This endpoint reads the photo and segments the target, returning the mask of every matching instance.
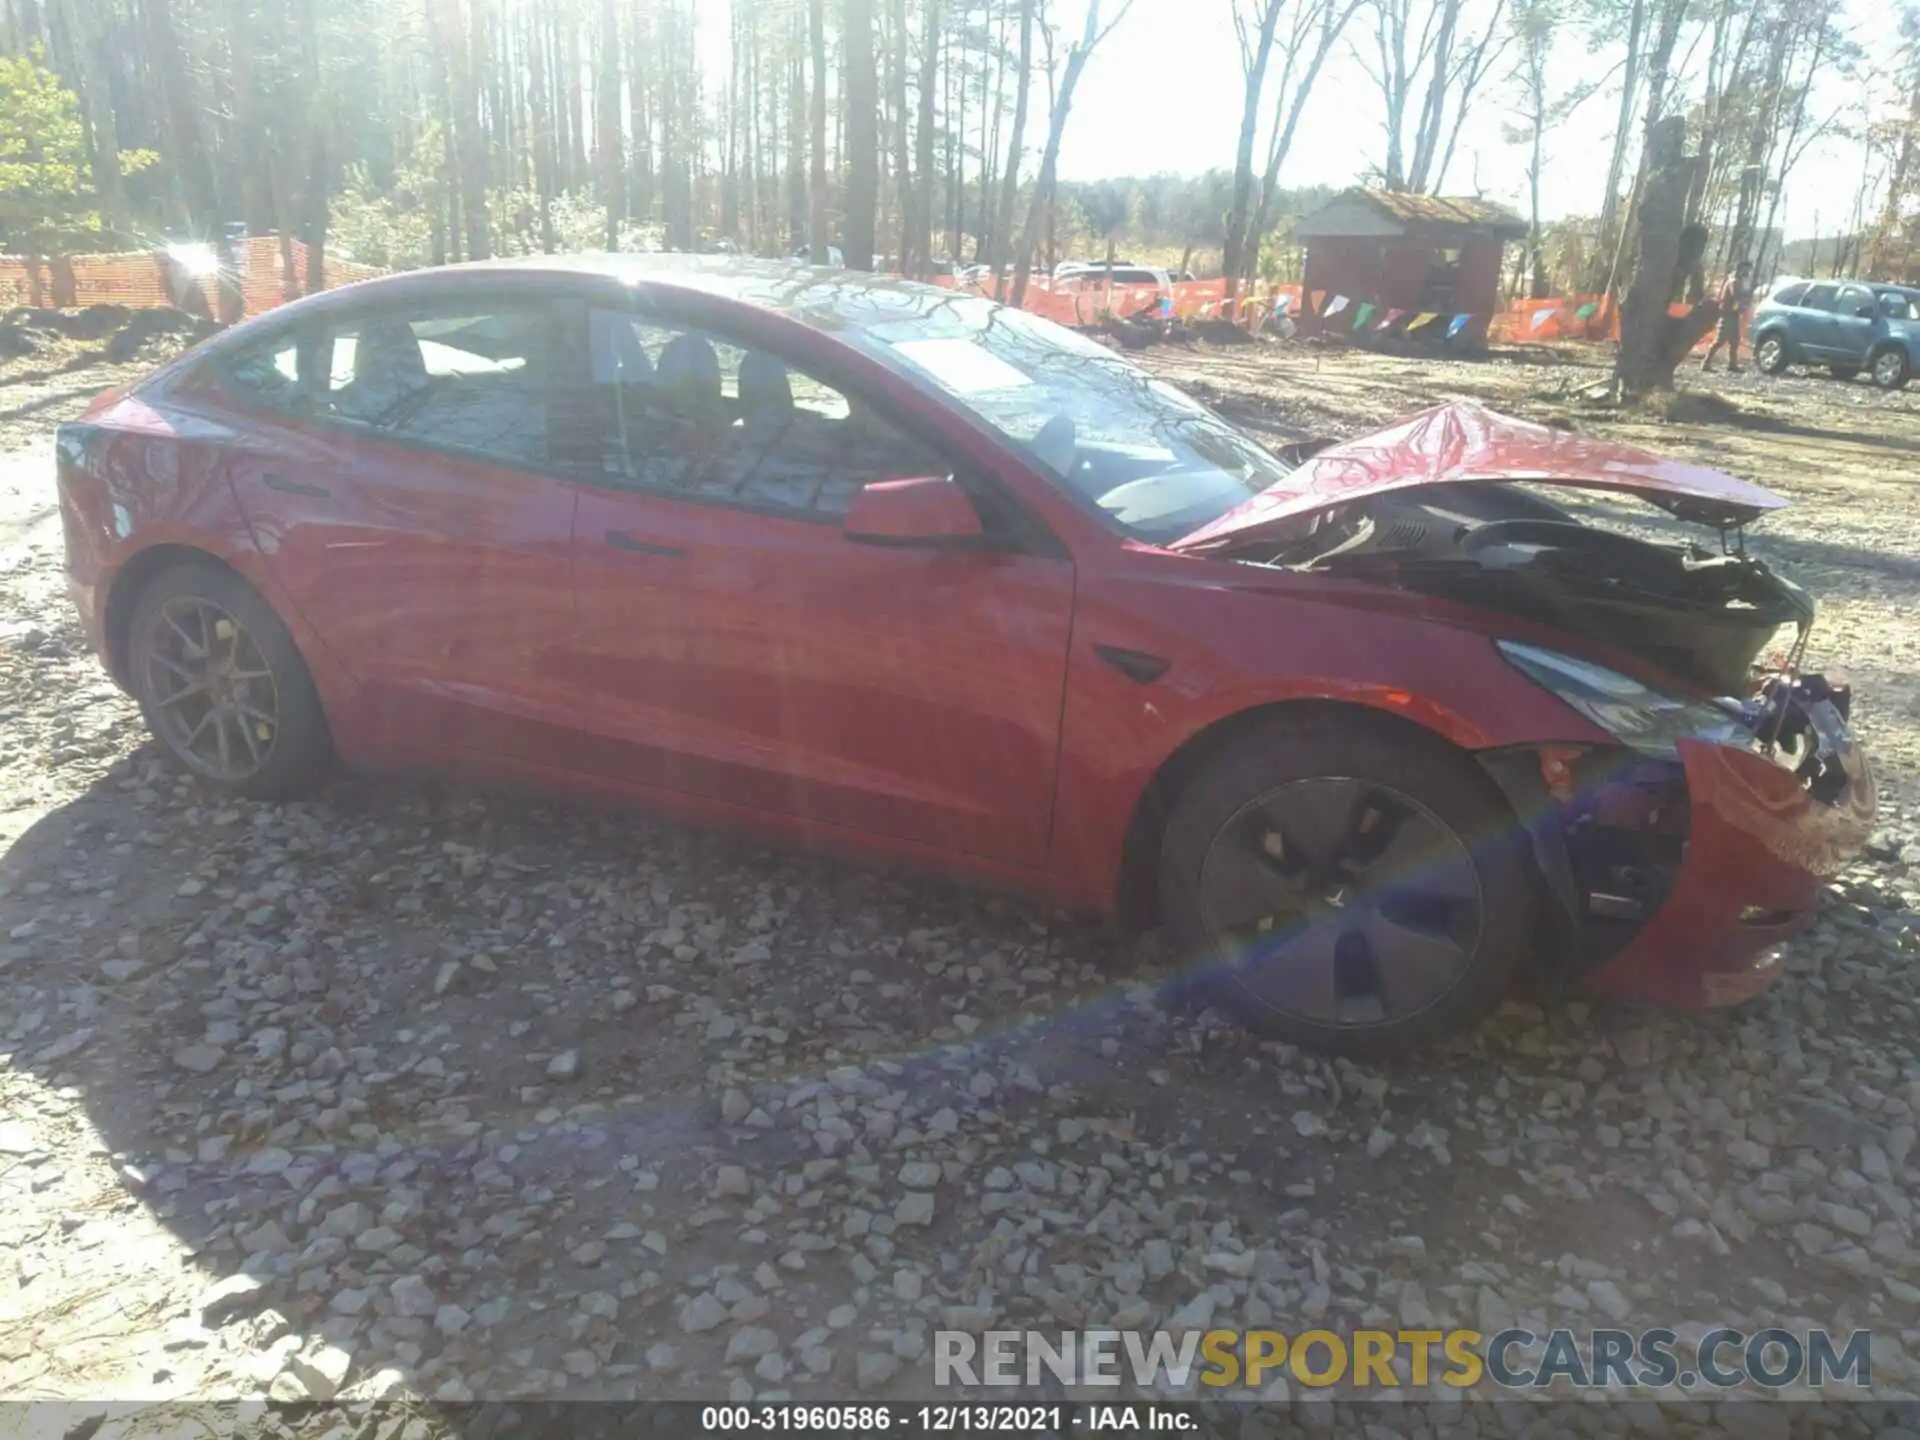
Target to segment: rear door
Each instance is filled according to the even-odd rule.
[[[1012,539],[995,549],[936,551],[854,544],[840,533],[848,500],[868,481],[954,471],[952,461],[834,383],[726,335],[663,315],[604,310],[593,315],[608,443],[606,469],[581,497],[575,528],[582,672],[593,685],[586,749],[604,772],[800,822],[904,839],[1026,867],[1046,859],[1073,593],[1072,564]],[[973,482],[990,517],[1008,500],[984,481]]]
[[[562,307],[544,298],[504,295],[498,283],[428,304],[345,312],[259,354],[244,355],[228,374],[243,395],[250,385],[287,417],[279,444],[237,456],[232,476],[238,498],[291,603],[357,682],[341,741],[385,755],[465,753],[565,766],[580,731],[580,701],[567,660],[573,636],[571,549],[575,487],[554,472],[549,443],[550,380],[566,344]]]

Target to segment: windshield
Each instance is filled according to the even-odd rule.
[[[1284,477],[1289,467],[1194,400],[1071,330],[983,299],[877,288],[834,295],[827,306],[796,306],[807,321],[831,330],[863,352],[955,399],[1024,451],[1071,493],[1094,506],[1127,534],[1155,543],[1171,542],[1219,517]]]

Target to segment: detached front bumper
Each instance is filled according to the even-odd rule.
[[[1832,800],[1817,799],[1795,773],[1754,751],[1695,741],[1680,744],[1690,816],[1685,854],[1667,897],[1635,937],[1596,970],[1588,984],[1597,994],[1688,1007],[1724,1006],[1748,1000],[1768,988],[1783,973],[1779,945],[1812,920],[1823,885],[1863,849],[1874,825],[1875,793],[1870,763],[1857,744],[1847,747],[1845,786]]]

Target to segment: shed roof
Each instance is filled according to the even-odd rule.
[[[1526,234],[1527,223],[1497,203],[1473,198],[1430,196],[1374,189],[1351,188],[1296,223],[1295,233],[1298,238],[1403,235],[1416,230],[1437,230],[1455,233],[1478,231],[1515,238]]]

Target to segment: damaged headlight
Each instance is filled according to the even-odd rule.
[[[1722,744],[1747,745],[1753,734],[1742,723],[1736,708],[1676,698],[1653,689],[1631,677],[1557,651],[1509,641],[1497,641],[1498,649],[1514,666],[1625,745],[1648,756],[1675,757],[1679,739],[1700,739]]]

